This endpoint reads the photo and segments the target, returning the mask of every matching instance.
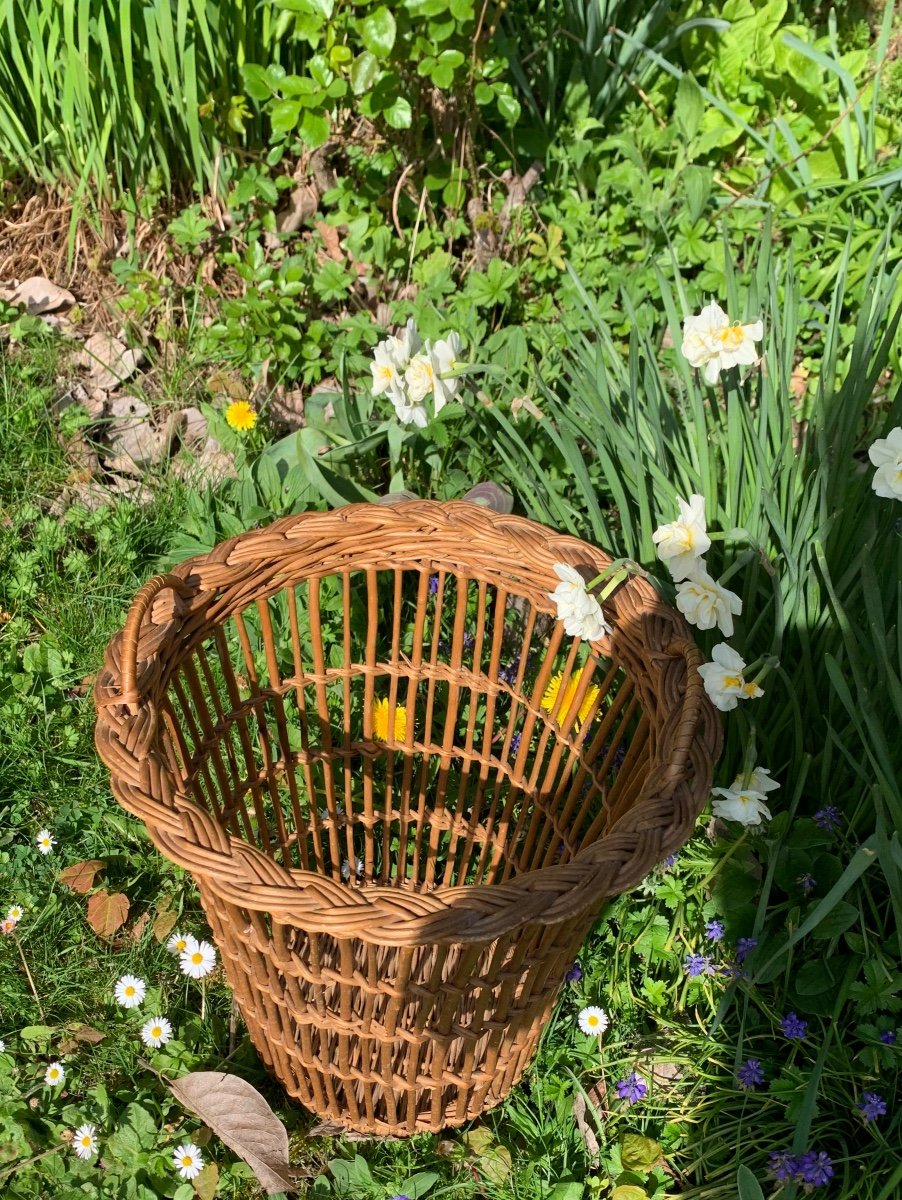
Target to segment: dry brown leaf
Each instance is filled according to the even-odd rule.
[[[340,245],[339,231],[333,226],[329,225],[322,221],[316,221],[315,226],[323,241],[328,257],[344,266],[345,256]]]
[[[146,910],[135,922],[131,929],[129,930],[128,935],[133,941],[139,941],[144,933],[150,920],[150,914]]]
[[[369,1135],[348,1129],[339,1122],[326,1120],[318,1123],[309,1129],[306,1134],[307,1138],[318,1137],[340,1137],[345,1141],[361,1141],[372,1140],[376,1135]],[[380,1140],[396,1140],[391,1138],[387,1138],[380,1135]]]
[[[152,931],[154,936],[158,942],[164,942],[175,927],[178,920],[178,914],[167,906],[158,911],[152,926]]]
[[[17,287],[0,289],[0,298],[14,305],[24,305],[29,315],[38,315],[64,307],[72,307],[76,302],[73,294],[42,276],[33,276],[24,280]]]
[[[106,333],[96,333],[87,339],[82,349],[75,358],[76,365],[86,368],[89,373],[89,380],[92,387],[108,390],[112,390],[133,374],[136,369],[145,360],[142,350],[128,348],[118,338]]]
[[[112,893],[101,891],[91,896],[88,902],[87,919],[90,926],[100,936],[109,937],[124,924],[127,918],[130,904],[127,896],[122,893]]]
[[[168,1083],[176,1098],[210,1127],[222,1141],[248,1164],[261,1184],[269,1194],[280,1191],[293,1192],[297,1189],[288,1174],[288,1135],[284,1127],[263,1097],[251,1084],[236,1076],[220,1072],[194,1072]]]
[[[79,1025],[72,1029],[59,1043],[58,1049],[63,1054],[69,1054],[74,1052],[80,1044],[99,1044],[107,1035],[89,1025]]]
[[[210,1162],[205,1165],[201,1171],[192,1181],[195,1193],[201,1200],[213,1200],[219,1180],[219,1174],[217,1164]]]
[[[105,863],[101,860],[87,860],[70,865],[59,874],[59,881],[78,894],[87,894],[95,884],[97,874],[104,869]]]

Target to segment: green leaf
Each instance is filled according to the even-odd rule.
[[[759,1183],[749,1168],[744,1165],[740,1165],[737,1172],[736,1184],[737,1186],[738,1200],[764,1200],[764,1194]]]
[[[829,939],[837,936],[853,925],[858,918],[859,912],[857,907],[845,901],[840,901],[824,916],[812,930],[811,936],[816,939]]]
[[[585,1184],[578,1181],[559,1181],[550,1190],[544,1200],[581,1200],[585,1189]]]
[[[395,43],[396,35],[396,21],[390,10],[383,6],[374,11],[359,24],[358,28],[365,48],[378,59],[386,58],[390,53]]]
[[[700,89],[691,73],[687,72],[680,79],[677,89],[675,105],[675,115],[678,127],[686,140],[691,141],[696,135],[699,129],[704,112],[704,100]]]
[[[19,1037],[24,1041],[40,1043],[48,1042],[52,1037],[54,1032],[53,1028],[45,1025],[34,1025],[25,1027],[19,1031]]]
[[[323,113],[308,109],[304,113],[298,133],[305,144],[314,149],[322,145],[327,141],[330,130],[329,118]]]
[[[355,95],[361,95],[372,88],[377,78],[379,70],[378,60],[374,54],[369,51],[363,51],[354,61],[350,70],[350,79],[352,90]]]
[[[700,221],[711,192],[713,177],[713,173],[710,168],[698,165],[690,164],[682,171],[682,182],[686,194],[688,215],[690,222],[693,226]]]
[[[391,106],[384,110],[383,115],[388,125],[396,129],[408,129],[412,123],[412,110],[409,101],[403,97],[398,97]]]
[[[652,1139],[636,1133],[626,1133],[620,1138],[621,1163],[625,1169],[644,1172],[649,1170],[662,1157],[662,1149],[658,1142]]]
[[[277,102],[272,106],[269,112],[273,133],[292,133],[297,126],[301,110],[301,105],[299,101],[286,99]]]
[[[420,1172],[406,1179],[399,1187],[399,1194],[406,1196],[413,1200],[418,1200],[430,1190],[440,1178],[436,1172]]]
[[[253,99],[257,101],[265,101],[271,98],[273,94],[273,90],[269,82],[267,69],[258,64],[246,63],[240,68],[245,92]]]

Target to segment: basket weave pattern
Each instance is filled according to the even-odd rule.
[[[595,548],[521,518],[499,516],[468,503],[409,502],[390,507],[363,505],[294,517],[232,539],[143,587],[97,678],[97,744],[119,803],[144,822],[159,850],[192,873],[250,1035],[263,1060],[292,1096],[322,1116],[364,1132],[407,1134],[466,1122],[504,1097],[529,1062],[564,977],[604,900],[632,886],[687,839],[709,791],[721,730],[696,668],[702,660],[682,619],[639,577],[620,586],[604,605],[612,635],[591,645],[566,637],[547,595],[557,584],[552,564],[565,561],[593,577],[611,561]]]

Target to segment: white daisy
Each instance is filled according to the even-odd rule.
[[[55,1086],[61,1084],[65,1078],[65,1071],[62,1065],[58,1062],[53,1062],[48,1066],[44,1076],[44,1082],[49,1086]]]
[[[36,843],[40,853],[45,855],[51,853],[53,847],[56,843],[56,839],[51,834],[49,830],[43,829],[37,834]]]
[[[74,1131],[73,1138],[73,1149],[78,1157],[86,1160],[92,1157],[97,1151],[96,1127],[91,1124],[83,1124]]]
[[[0,1053],[4,1053],[6,1048],[5,1045],[5,1041],[2,1039],[0,1039]]]
[[[187,949],[192,936],[178,932],[174,932],[167,942],[167,948],[171,953],[180,955]]]
[[[7,919],[17,923],[21,920],[24,915],[25,910],[21,905],[15,904],[9,908],[7,915]]]
[[[602,1035],[609,1026],[609,1017],[602,1008],[595,1006],[590,1006],[582,1009],[578,1016],[578,1023],[580,1028],[584,1033]]]
[[[114,991],[116,1001],[122,1006],[129,1009],[139,1006],[143,1001],[146,991],[146,983],[141,979],[131,975],[123,975],[116,983]]]
[[[192,1143],[185,1143],[177,1147],[173,1154],[174,1164],[180,1175],[186,1179],[193,1179],[199,1174],[203,1167],[203,1159],[200,1149]]]
[[[183,973],[195,979],[202,978],[211,972],[216,964],[216,949],[206,941],[201,941],[191,938],[187,947],[180,955],[180,966]]]
[[[141,1039],[146,1046],[158,1048],[170,1041],[172,1036],[172,1028],[170,1023],[165,1017],[155,1017],[147,1021],[141,1029],[140,1034]]]

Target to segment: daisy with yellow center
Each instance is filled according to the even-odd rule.
[[[56,1086],[63,1083],[65,1076],[65,1071],[62,1065],[58,1062],[54,1062],[49,1065],[45,1073],[44,1080],[45,1084],[49,1086]]]
[[[180,955],[188,947],[189,936],[178,932],[174,932],[169,939],[167,943],[167,948],[171,953]]]
[[[154,1048],[159,1048],[171,1040],[172,1034],[172,1028],[170,1022],[164,1017],[154,1017],[145,1023],[140,1032],[141,1041],[147,1046]]]
[[[585,668],[581,668],[572,675],[563,689],[563,694],[556,719],[560,726],[566,724],[575,705],[575,700]],[[575,720],[575,726],[578,731],[587,719],[599,695],[599,686],[591,685],[585,693]],[[551,713],[561,691],[564,675],[561,671],[551,679],[541,700],[541,708]]]
[[[385,742],[389,741],[389,702],[387,698],[374,701],[371,712],[373,737],[378,741]],[[391,738],[395,742],[407,740],[407,714],[404,708],[395,707],[393,715]]]
[[[578,1023],[581,1030],[587,1034],[602,1035],[609,1026],[609,1019],[606,1013],[602,1008],[595,1006],[590,1006],[582,1009],[578,1016]]]
[[[200,1150],[195,1144],[187,1143],[177,1147],[173,1154],[174,1165],[181,1176],[186,1179],[194,1179],[201,1171],[203,1167],[203,1158]]]
[[[225,411],[225,418],[228,424],[233,430],[242,433],[253,430],[257,422],[257,414],[247,401],[234,401],[228,405]]]
[[[56,841],[48,829],[43,829],[38,834],[36,838],[36,843],[40,853],[45,855],[51,853]]]
[[[201,979],[210,973],[216,965],[216,950],[210,943],[189,937],[186,948],[180,955],[180,967],[183,974],[195,979]]]
[[[86,1160],[92,1157],[97,1151],[96,1126],[89,1124],[83,1124],[74,1131],[72,1144],[76,1154],[80,1158]]]
[[[114,990],[114,995],[118,1004],[128,1009],[139,1006],[143,1001],[146,991],[146,984],[141,978],[126,974],[117,981]]]
[[[20,905],[14,904],[8,910],[6,919],[14,923],[18,923],[24,915],[24,908]]]

